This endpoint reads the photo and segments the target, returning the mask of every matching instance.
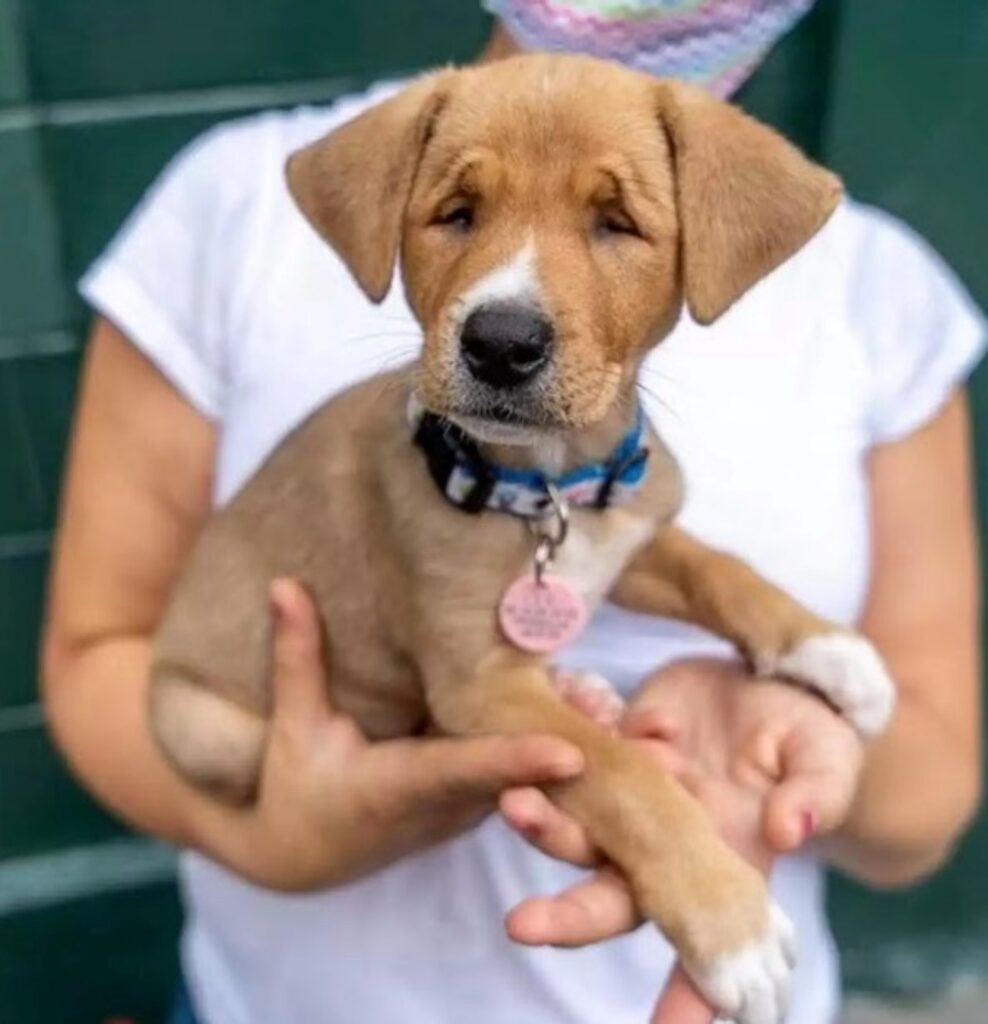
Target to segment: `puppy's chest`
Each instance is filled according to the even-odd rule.
[[[634,554],[651,539],[657,528],[656,520],[652,517],[619,510],[612,510],[603,514],[588,511],[575,514],[565,542],[557,551],[550,571],[568,583],[592,606],[600,602],[610,590]]]

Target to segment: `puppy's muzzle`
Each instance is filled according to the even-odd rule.
[[[550,363],[554,338],[553,324],[538,309],[512,304],[500,303],[483,306],[473,311],[464,322],[460,336],[461,357],[471,376],[476,380],[494,389],[505,390],[516,388],[533,381]]]

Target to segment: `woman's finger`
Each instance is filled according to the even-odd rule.
[[[447,803],[454,806],[477,801],[495,801],[504,790],[570,780],[580,774],[584,767],[584,759],[579,749],[561,738],[547,735],[495,736],[477,738],[394,741],[380,747],[378,762],[382,783],[409,805]]]
[[[812,737],[795,735],[787,739],[781,750],[782,780],[769,794],[765,803],[762,824],[763,835],[777,852],[789,852],[798,848],[815,834],[830,832],[842,822],[854,798],[863,755],[860,743],[848,727],[835,720],[833,734],[826,738],[818,729]]]
[[[820,771],[797,776],[785,780],[770,793],[765,804],[762,826],[764,837],[778,853],[791,852],[799,848],[815,834],[829,832],[838,825],[845,815],[853,794],[853,785],[848,785],[837,772]]]
[[[270,598],[274,622],[272,686],[275,718],[312,726],[332,714],[328,693],[320,622],[312,599],[300,585],[289,579],[280,579],[273,582],[270,588]]]
[[[712,1024],[716,1016],[714,1011],[693,985],[681,967],[677,965],[660,997],[648,1024]]]
[[[509,913],[506,924],[509,937],[521,944],[537,946],[579,947],[624,934],[641,924],[634,900],[623,878],[613,868],[601,868],[591,879],[578,883],[554,897],[537,897],[525,900]]]
[[[579,866],[595,866],[599,860],[599,855],[584,828],[572,818],[560,810],[539,790],[532,786],[507,790],[501,796],[499,803],[501,813],[510,826],[535,847],[550,857]]]

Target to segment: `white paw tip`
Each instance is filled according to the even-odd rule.
[[[788,919],[774,904],[771,909],[768,928],[764,936],[735,953],[721,957],[709,969],[691,972],[698,987],[723,1016],[737,1024],[780,1024],[788,1006],[795,951],[794,930]]]
[[[884,730],[892,714],[895,701],[895,688],[882,660],[871,643],[862,637],[850,632],[834,632],[807,637],[791,650],[773,658],[759,659],[759,673],[792,678],[817,689],[840,710],[863,735],[876,736]]]
[[[625,701],[605,677],[591,671],[556,669],[552,675],[552,684],[557,693],[565,700],[581,708],[593,718],[609,724],[620,720],[625,708]]]

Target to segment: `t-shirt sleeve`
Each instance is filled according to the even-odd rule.
[[[246,259],[263,183],[264,123],[259,119],[214,128],[185,148],[167,166],[101,256],[79,282],[81,294],[94,309],[116,325],[202,413],[216,420],[221,414],[229,369],[226,351],[233,297]]]
[[[852,271],[850,314],[853,328],[861,332],[868,359],[870,386],[868,421],[873,443],[890,442],[906,436],[933,418],[951,394],[965,381],[985,351],[986,327],[983,315],[952,270],[920,236],[890,216],[873,211],[863,211],[866,218]]]

